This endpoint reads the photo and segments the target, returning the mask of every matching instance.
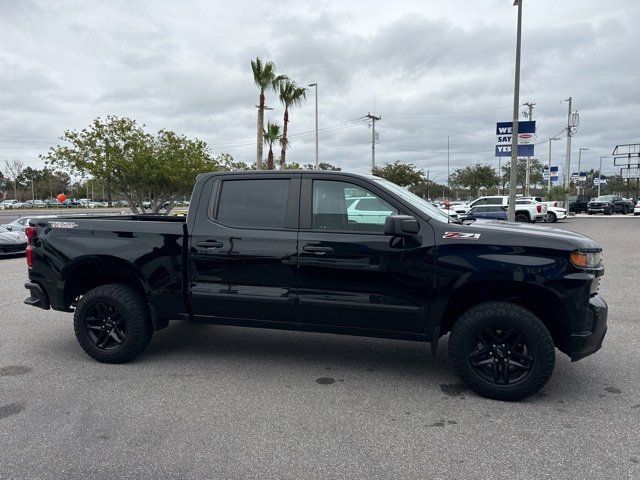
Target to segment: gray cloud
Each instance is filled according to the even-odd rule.
[[[381,114],[377,161],[404,160],[430,170],[431,178],[446,179],[446,144],[449,136],[453,168],[478,161],[498,165],[493,153],[495,122],[511,118],[515,30],[515,10],[507,0],[430,2],[408,0],[391,3],[375,0],[369,3],[320,1],[311,8],[308,3],[294,1],[282,6],[245,1],[131,2],[30,1],[0,1],[0,159],[18,158],[33,166],[39,165],[38,156],[67,128],[84,128],[94,116],[129,115],[153,130],[169,128],[207,140],[215,152],[230,152],[239,160],[254,161],[257,92],[251,77],[249,61],[257,56],[274,61],[279,69],[302,84],[319,83],[321,158],[353,171],[368,171],[370,159],[370,131],[365,121],[355,121],[371,110]],[[617,143],[636,142],[640,91],[637,87],[640,35],[633,22],[640,10],[633,1],[608,2],[606,10],[598,0],[583,1],[579,10],[572,4],[542,0],[525,4],[521,100],[535,101],[539,141],[562,130],[566,119],[566,98],[571,95],[582,122],[573,146],[590,146],[583,159],[591,167]],[[305,105],[292,111],[290,161],[313,162],[314,90]],[[268,94],[269,120],[281,121],[282,111],[275,94]],[[563,163],[564,142],[553,143],[554,162]],[[547,145],[537,150],[545,160]]]

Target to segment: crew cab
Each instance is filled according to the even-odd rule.
[[[170,320],[378,337],[431,343],[431,352],[435,355],[439,337],[449,334],[449,355],[456,373],[478,393],[494,399],[515,400],[532,395],[543,387],[553,372],[556,348],[576,361],[600,349],[607,327],[607,306],[597,292],[604,269],[600,260],[601,248],[592,239],[572,232],[505,222],[459,223],[416,195],[384,179],[341,172],[282,171],[202,174],[196,180],[187,217],[150,215],[32,218],[27,229],[28,305],[73,313],[75,334],[81,347],[98,362],[120,363],[132,360],[144,350],[156,330],[165,328]],[[366,220],[349,208],[354,198],[375,200],[377,214]]]
[[[527,222],[532,223],[544,221],[547,213],[547,206],[538,202],[524,202],[521,196],[516,199],[515,222]],[[482,196],[466,205],[455,206],[454,208],[458,215],[464,215],[472,208],[477,206],[494,205],[508,206],[509,202],[509,196]]]

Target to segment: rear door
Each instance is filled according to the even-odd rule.
[[[190,242],[191,280],[190,290],[193,313],[200,317],[263,320],[286,322],[294,321],[297,313],[296,282],[298,213],[299,209],[300,175],[266,173],[253,175],[224,175],[212,177],[203,188],[201,203],[208,202],[209,206],[198,208]]]
[[[423,331],[430,299],[434,293],[433,244],[433,230],[427,222],[421,223],[420,238],[404,240],[383,234],[385,218],[391,214],[404,214],[403,208],[393,197],[362,179],[347,176],[318,174],[303,177],[302,186],[299,246],[299,322],[343,328],[419,333]],[[346,207],[354,197],[370,200],[365,203],[371,210],[351,210]]]

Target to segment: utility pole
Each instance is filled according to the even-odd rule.
[[[315,170],[319,170],[319,147],[318,124],[318,87],[317,83],[313,83],[308,85],[310,87],[315,87]]]
[[[34,180],[33,175],[31,175],[32,191],[32,202],[33,202],[32,206],[34,206],[35,202],[35,191]]]
[[[525,190],[524,194],[527,198],[530,193],[530,163],[531,157],[527,156],[526,160],[525,181]],[[532,117],[533,107],[537,104],[530,102],[526,102],[522,105],[528,107],[528,112],[524,112],[524,116],[528,118],[529,121],[532,121]]]
[[[371,169],[373,174],[375,167],[375,144],[376,138],[375,121],[381,120],[381,116],[377,116],[373,114],[369,113],[364,117],[371,119],[372,123],[371,151],[372,152],[371,163]]]
[[[430,183],[429,176],[429,170],[427,170],[427,200],[431,199],[430,198],[429,191],[429,181]]]
[[[516,187],[517,171],[518,139],[518,124],[519,102],[520,74],[521,38],[522,8],[522,0],[515,0],[513,5],[518,7],[517,20],[516,62],[515,63],[514,95],[512,132],[511,155],[510,181],[509,188],[508,220],[512,222],[515,221]]]
[[[553,137],[549,138],[549,143],[548,164],[548,170],[547,191],[547,196],[551,195],[550,194],[551,188],[551,153],[552,141],[556,140],[560,140],[560,139],[556,137]]]
[[[568,103],[567,132],[566,154],[565,167],[565,177],[564,186],[568,196],[570,184],[571,175],[570,168],[571,142],[572,132],[571,122],[572,104],[572,96],[567,99]]]

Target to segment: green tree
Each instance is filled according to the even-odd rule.
[[[329,163],[325,162],[319,162],[318,166],[318,170],[331,171],[341,171],[341,168]],[[313,164],[307,164],[302,167],[303,170],[315,170],[315,165]],[[291,165],[289,167],[291,170]]]
[[[269,121],[267,123],[267,127],[264,131],[264,142],[269,148],[267,164],[267,169],[271,170],[275,170],[275,165],[273,151],[273,144],[281,139],[280,126],[276,124]]]
[[[450,176],[450,184],[461,186],[469,189],[472,196],[477,196],[479,188],[491,188],[498,184],[499,181],[494,169],[490,165],[477,163],[476,164],[462,168],[456,169]]]
[[[78,131],[67,130],[62,138],[66,143],[52,148],[43,158],[49,166],[59,168],[72,175],[88,176],[106,185],[109,205],[112,200],[112,190],[118,190],[129,202],[130,208],[136,213],[142,213],[138,206],[147,198],[152,201],[152,212],[156,214],[165,202],[173,203],[178,196],[191,192],[197,174],[220,169],[219,162],[211,158],[206,143],[200,140],[192,140],[168,130],[161,130],[155,137],[147,133],[132,119],[109,116],[104,120],[97,117],[88,128]]]
[[[289,118],[289,107],[298,106],[302,104],[306,98],[307,89],[297,86],[293,81],[286,79],[279,84],[279,96],[281,103],[285,106],[283,120],[283,131],[280,141],[281,145],[280,168],[283,169],[285,164],[286,149],[288,148],[288,137],[287,137]]]
[[[424,183],[426,179],[424,172],[416,167],[412,164],[403,163],[399,160],[397,160],[393,163],[386,163],[381,167],[375,167],[373,170],[373,175],[383,178],[401,186],[416,186]]]
[[[540,161],[536,159],[531,159],[530,164],[530,185],[534,186],[543,185],[543,170],[544,168]],[[518,159],[516,175],[516,187],[521,187],[523,190],[523,195],[525,190],[526,174],[526,159]],[[502,169],[503,174],[502,176],[503,186],[509,182],[510,174],[510,161]]]
[[[258,56],[255,61],[251,61],[254,82],[260,91],[258,110],[257,131],[257,152],[256,163],[258,171],[262,169],[263,142],[264,124],[265,91],[270,90],[276,91],[282,81],[284,81],[287,77],[283,75],[276,75],[275,70],[275,65],[269,61],[264,64]]]
[[[438,197],[443,197],[443,198],[451,196],[451,191],[449,187],[445,185],[436,183],[436,182],[429,180],[425,180],[423,183],[411,186],[410,189],[411,192],[425,199],[437,198]]]

